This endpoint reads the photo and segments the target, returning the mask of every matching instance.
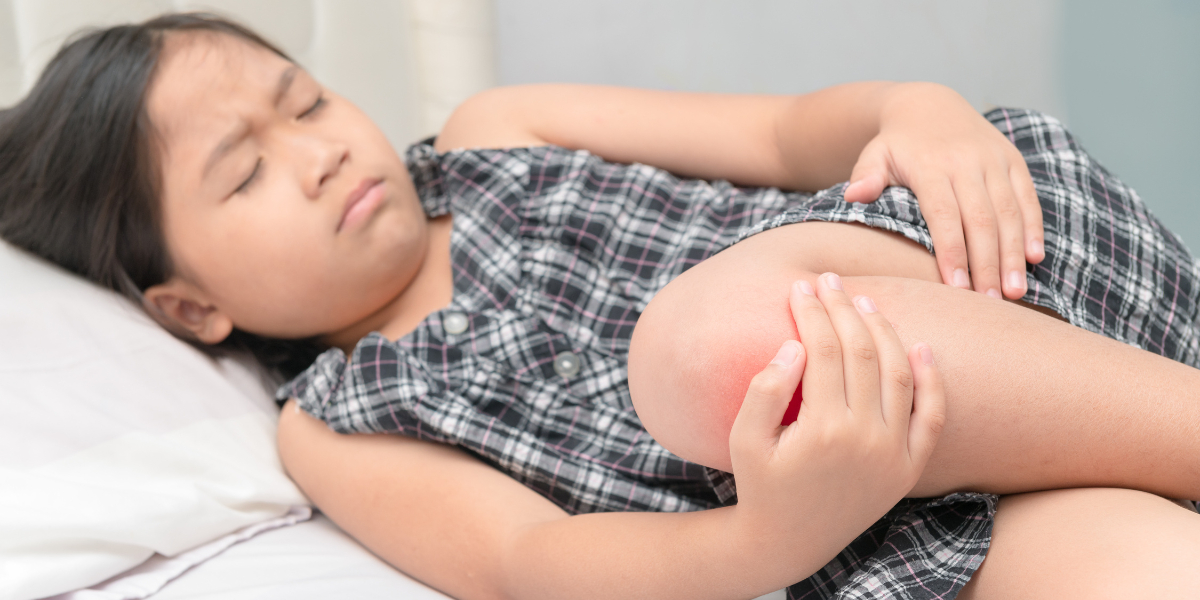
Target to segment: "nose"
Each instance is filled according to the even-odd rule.
[[[298,162],[302,165],[301,182],[304,194],[312,200],[319,199],[327,184],[339,171],[342,166],[349,158],[349,148],[345,143],[314,136],[299,136],[293,142],[303,159]]]

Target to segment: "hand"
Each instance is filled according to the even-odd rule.
[[[930,84],[908,84],[898,88],[884,110],[878,135],[865,146],[854,167],[845,196],[846,202],[870,202],[876,200],[887,185],[900,185],[913,189],[929,228],[943,282],[962,288],[971,287],[994,297],[1021,298],[1026,292],[1025,263],[1037,264],[1044,258],[1042,213],[1027,166],[1015,146],[953,90]]]
[[[881,516],[914,487],[933,449],[945,419],[943,384],[928,345],[916,344],[906,354],[891,324],[867,297],[848,298],[835,274],[818,277],[816,296],[807,280],[794,283],[789,304],[798,326],[800,342],[786,341],[774,360],[753,379],[730,433],[730,452],[746,534],[760,544],[778,541],[783,548],[803,546],[809,551],[835,554]],[[796,421],[785,427],[779,424],[803,372],[803,401]]]

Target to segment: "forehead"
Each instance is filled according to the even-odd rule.
[[[292,63],[267,49],[239,37],[215,32],[174,32],[165,37],[157,72],[147,92],[147,112],[158,133],[167,141],[180,136],[192,137],[203,132],[218,136],[248,110],[270,104],[280,76]]]

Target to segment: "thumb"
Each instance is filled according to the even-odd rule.
[[[867,146],[860,155],[852,171],[849,186],[845,189],[844,197],[847,202],[859,202],[868,203],[878,199],[890,180],[889,162],[881,144],[872,143]]]
[[[800,381],[806,359],[803,347],[797,340],[787,340],[783,344],[772,362],[752,379],[733,426],[733,435],[776,435],[785,412]]]
[[[945,424],[946,414],[944,386],[941,373],[935,364],[931,348],[927,344],[919,343],[910,348],[909,359],[914,379],[914,389],[913,406],[909,426],[909,457],[921,470],[932,453]]]

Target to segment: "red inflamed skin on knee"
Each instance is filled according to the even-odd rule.
[[[802,401],[802,385],[797,385],[781,421],[781,425],[786,426],[796,421],[798,416]]]
[[[683,292],[688,286],[676,286],[677,282],[687,283],[686,273],[657,295],[638,321],[631,343],[628,370],[631,400],[646,430],[668,450],[687,460],[730,472],[728,438],[751,380],[768,365],[786,339],[798,340],[797,328],[788,305],[789,289],[751,290],[711,290],[702,296]],[[798,385],[783,416],[783,426],[796,421],[802,398]]]

